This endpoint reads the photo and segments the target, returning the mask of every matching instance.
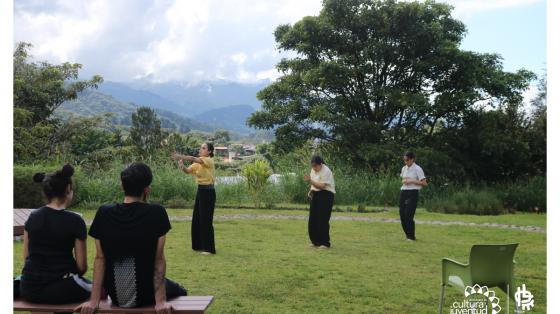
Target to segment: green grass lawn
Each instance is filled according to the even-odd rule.
[[[342,313],[355,312],[386,313],[436,313],[438,304],[441,272],[441,258],[448,257],[467,263],[470,247],[474,244],[519,242],[515,273],[518,284],[524,283],[535,296],[535,307],[531,313],[544,313],[546,309],[546,234],[484,227],[459,226],[417,225],[417,242],[405,242],[400,224],[356,221],[331,221],[331,240],[333,247],[329,250],[308,248],[307,225],[306,220],[247,220],[237,219],[215,221],[217,256],[202,256],[190,250],[190,222],[173,222],[166,246],[167,269],[168,277],[180,282],[189,289],[190,295],[213,295],[216,299],[210,307],[211,313],[284,312]],[[546,216],[524,214],[492,216],[446,215],[419,210],[416,220],[428,220],[478,222],[491,222],[517,225],[546,226]],[[251,210],[217,209],[215,215],[236,213],[306,215],[306,211],[290,210]],[[14,272],[19,274],[22,264],[22,242],[14,242]],[[333,215],[356,215],[368,217],[398,217],[398,212],[391,211],[380,213],[333,213]],[[462,291],[447,289],[445,309],[454,301],[462,301]],[[191,210],[169,210],[169,216],[191,215]],[[88,251],[90,264],[94,256],[92,240],[88,238]],[[505,293],[496,291],[503,309],[501,313],[505,313]],[[92,218],[95,212],[83,210],[85,218]],[[85,276],[91,278],[91,268]]]

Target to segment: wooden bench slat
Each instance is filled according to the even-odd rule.
[[[14,220],[18,222],[19,223],[25,223],[26,220],[29,215],[26,215],[26,213],[22,211],[18,210],[14,210]]]
[[[180,297],[167,301],[174,306],[174,313],[202,313],[206,310],[213,300],[213,296],[187,296],[185,297]],[[14,300],[13,309],[17,311],[49,312],[60,311],[70,312],[81,303],[55,305],[51,304],[36,304],[27,302],[21,299]],[[112,304],[106,300],[101,302],[97,313],[154,313],[153,307],[129,308],[123,308],[112,306]]]
[[[34,209],[18,208],[14,208],[13,217],[14,232],[14,236],[18,236],[23,235],[24,231],[24,226],[29,216]]]

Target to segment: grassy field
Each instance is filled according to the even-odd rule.
[[[358,312],[381,313],[433,313],[437,311],[441,270],[441,258],[447,257],[467,263],[470,248],[473,244],[520,242],[517,252],[515,274],[519,285],[524,283],[535,296],[535,307],[531,313],[544,313],[546,309],[546,235],[541,233],[473,226],[461,226],[417,225],[417,243],[405,241],[399,223],[352,221],[331,221],[331,240],[333,247],[329,250],[321,250],[308,247],[307,222],[303,220],[228,219],[215,221],[216,242],[218,254],[214,256],[202,256],[190,250],[190,222],[172,222],[173,228],[168,235],[166,250],[168,277],[180,282],[189,289],[190,295],[212,295],[216,298],[210,309],[212,313],[275,313],[341,313]],[[461,221],[481,223],[485,222],[546,227],[546,215],[519,214],[513,215],[488,216],[455,215],[431,213],[419,210],[415,220]],[[245,210],[217,208],[215,215],[236,214],[270,215],[307,215],[303,210]],[[377,213],[333,213],[333,215],[390,218],[398,217],[398,211]],[[21,270],[22,242],[14,242],[14,274]],[[462,292],[447,289],[445,309],[454,301],[462,301]],[[190,210],[170,209],[168,215],[178,217],[192,215]],[[503,310],[499,313],[505,313],[505,294],[496,290]],[[93,260],[93,242],[88,238],[89,261]],[[95,212],[90,210],[79,210],[90,220]],[[85,276],[91,278],[91,268]]]

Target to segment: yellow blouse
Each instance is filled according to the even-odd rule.
[[[192,174],[196,177],[197,184],[202,185],[207,185],[214,184],[215,180],[214,179],[214,160],[210,157],[198,157],[202,160],[202,164],[198,163],[194,163],[190,166],[192,170]]]

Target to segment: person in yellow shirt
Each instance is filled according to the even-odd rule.
[[[200,251],[202,255],[216,254],[214,238],[213,215],[215,207],[216,197],[214,186],[215,179],[214,174],[215,169],[213,160],[214,152],[213,144],[209,143],[203,143],[200,148],[199,153],[199,157],[189,156],[173,153],[172,158],[178,162],[179,168],[185,173],[194,175],[198,185],[193,214],[191,229],[192,249],[196,251]],[[192,164],[186,167],[183,162],[185,160],[190,161]]]
[[[330,227],[329,222],[331,215],[334,201],[335,189],[335,184],[332,172],[325,164],[323,160],[320,156],[314,155],[311,162],[312,169],[309,175],[304,175],[304,180],[311,185],[308,195],[311,199],[310,210],[308,225],[308,231],[312,247],[329,248],[331,247],[329,231]]]

